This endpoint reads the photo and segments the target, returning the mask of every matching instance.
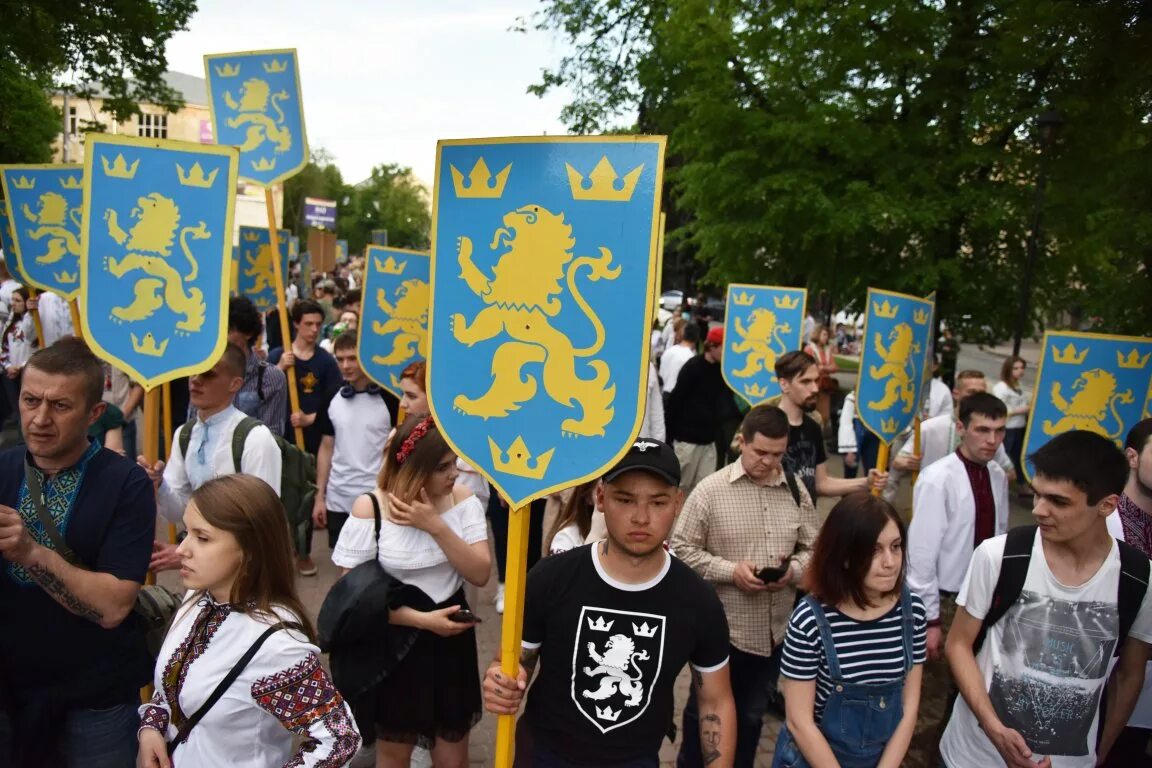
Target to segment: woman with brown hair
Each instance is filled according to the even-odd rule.
[[[819,375],[818,382],[818,400],[817,409],[820,414],[825,433],[829,433],[832,427],[831,415],[833,395],[839,391],[839,384],[832,375],[839,370],[831,341],[829,328],[825,325],[817,325],[813,331],[811,339],[805,346],[805,351],[817,361]]]
[[[926,617],[924,605],[905,585],[905,524],[889,503],[862,490],[844,497],[831,511],[815,542],[812,557],[805,571],[805,587],[809,592],[793,611],[785,637],[781,666],[787,718],[776,745],[773,768],[819,765],[899,768],[907,751],[917,718],[923,665],[926,655]]]
[[[471,491],[455,485],[459,474],[456,457],[430,417],[405,419],[388,445],[387,456],[373,491],[356,499],[331,559],[346,570],[377,558],[384,571],[403,586],[389,615],[391,624],[419,629],[413,644],[374,691],[377,767],[382,768],[408,766],[416,742],[430,741],[433,765],[457,768],[468,764],[468,733],[482,716],[474,618],[464,597],[464,581],[483,587],[490,575],[491,564],[483,506]],[[377,513],[382,518],[378,538],[375,525]]]
[[[177,550],[181,558],[181,578],[189,593],[162,645],[154,677],[155,695],[140,710],[139,765],[145,768],[170,768],[174,751],[182,768],[229,766],[264,768],[271,765],[344,766],[352,759],[361,743],[350,711],[319,661],[315,633],[296,592],[293,551],[283,506],[271,487],[256,477],[235,473],[210,480],[194,492],[183,516],[188,534]],[[222,684],[232,673],[238,673],[224,689]],[[294,736],[303,738],[293,751]],[[210,704],[217,690],[223,695]]]
[[[545,538],[544,551],[551,556],[582,546],[591,529],[593,513],[595,512],[595,488],[599,482],[598,478],[568,491],[561,510],[554,521]]]
[[[1004,360],[1000,373],[1000,380],[993,386],[992,394],[1004,402],[1008,412],[1004,449],[1012,461],[1021,495],[1031,496],[1031,489],[1027,487],[1022,464],[1022,455],[1028,415],[1031,405],[1032,394],[1021,385],[1026,368],[1026,363],[1022,358],[1010,356]]]

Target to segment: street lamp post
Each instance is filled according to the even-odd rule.
[[[1041,236],[1042,217],[1047,179],[1046,172],[1047,150],[1064,122],[1063,115],[1057,110],[1047,110],[1038,116],[1039,151],[1038,172],[1034,196],[1031,224],[1026,245],[1026,257],[1024,273],[1022,274],[1018,316],[1013,341],[1013,357],[1019,357],[1022,339],[1027,326],[1030,310],[1031,286],[1036,264],[1038,247]]]

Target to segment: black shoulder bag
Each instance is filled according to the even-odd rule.
[[[152,662],[157,658],[165,636],[176,611],[182,603],[181,597],[163,586],[154,584],[140,586],[133,609]],[[90,570],[67,544],[47,509],[39,471],[33,467],[25,456],[25,480],[39,520],[58,554],[69,563],[77,567]]]
[[[284,629],[304,630],[302,626],[293,622],[280,622],[267,628],[253,643],[216,687],[210,696],[194,714],[180,727],[176,736],[167,746],[167,751],[170,757],[180,745],[186,742],[191,731],[203,718],[231,686],[251,661],[268,638],[277,631]]]

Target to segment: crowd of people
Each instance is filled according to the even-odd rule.
[[[400,375],[400,399],[370,381],[358,359],[359,292],[348,275],[292,300],[290,338],[242,296],[228,303],[228,347],[212,367],[181,382],[166,457],[139,457],[141,390],[43,311],[53,300],[40,296],[44,340],[27,319],[32,297],[7,277],[0,285],[8,411],[17,418],[21,442],[0,453],[0,766],[155,767],[409,765],[419,749],[439,768],[469,765],[469,734],[486,714],[518,715],[515,765],[554,768],[657,766],[666,739],[678,745],[677,766],[754,766],[766,717],[781,718],[773,766],[901,766],[917,730],[926,665],[947,663],[955,701],[936,728],[933,761],[947,767],[1149,765],[1152,688],[1144,682],[1152,634],[1152,598],[1147,593],[1152,537],[1152,418],[1132,426],[1124,448],[1085,430],[1059,434],[1031,456],[1031,485],[1025,485],[1021,432],[1030,407],[1023,360],[1010,358],[992,391],[978,371],[942,369],[926,392],[920,438],[895,446],[889,472],[837,384],[845,330],[812,324],[806,344],[775,361],[782,396],[774,403],[742,407],[722,380],[723,330],[678,316],[655,330],[643,429],[622,458],[601,477],[532,505],[519,672],[508,676],[501,659],[479,659],[471,590],[497,576],[496,609],[502,611],[509,510],[499,494],[453,452],[429,411],[425,362],[415,360]],[[325,530],[331,561],[345,574],[333,595],[354,583],[370,584],[372,598],[340,609],[352,618],[338,626],[304,608],[298,585],[315,574],[313,530]],[[316,461],[316,494],[298,525],[282,504],[295,431]],[[145,578],[164,570],[180,571],[170,624],[153,621],[164,593]],[[1036,526],[1008,527],[1012,484],[1031,495]],[[910,525],[893,505],[895,486],[917,471]],[[686,668],[692,685],[676,719],[675,682]],[[366,644],[339,643],[354,623],[372,628]],[[289,406],[288,375],[299,387],[299,408]],[[834,472],[828,455],[843,453],[846,472]],[[824,496],[834,500],[823,521],[816,504]]]

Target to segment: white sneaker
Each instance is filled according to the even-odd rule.
[[[505,586],[503,583],[499,583],[495,598],[494,596],[495,609],[497,613],[502,615],[504,611],[505,595]]]

